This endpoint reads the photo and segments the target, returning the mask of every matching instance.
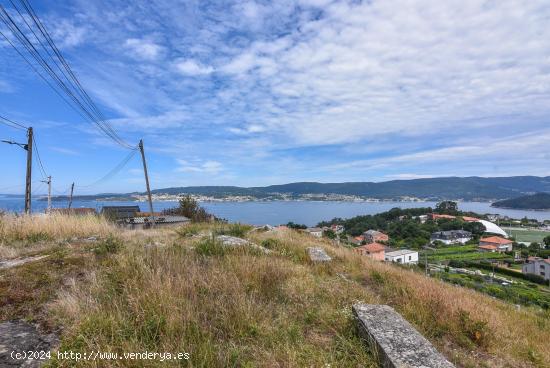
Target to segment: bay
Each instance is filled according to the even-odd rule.
[[[274,225],[292,222],[313,226],[322,220],[329,220],[336,217],[347,218],[359,215],[364,215],[380,213],[396,207],[402,208],[435,207],[437,202],[350,202],[328,201],[249,201],[245,202],[205,202],[201,203],[207,210],[218,217],[226,219],[231,222],[239,222],[257,225],[269,224]],[[541,220],[550,220],[550,211],[532,211],[492,208],[488,202],[459,202],[459,209],[466,211],[471,211],[481,214],[490,213],[504,215],[514,218],[521,218],[526,217]],[[148,205],[144,202],[116,201],[73,201],[73,208],[92,207],[99,211],[105,205],[139,205],[142,211],[148,211]],[[10,212],[22,212],[24,205],[23,197],[0,197],[0,209]],[[178,205],[176,201],[154,201],[155,212]],[[44,212],[48,202],[40,200],[34,200],[32,204],[34,212]],[[68,203],[62,202],[54,202],[53,207],[66,207]]]

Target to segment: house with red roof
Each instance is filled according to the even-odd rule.
[[[513,245],[513,241],[500,237],[496,236],[487,237],[481,238],[479,244],[478,248],[480,251],[491,252],[497,252],[501,253],[509,251],[512,251]]]
[[[367,243],[385,242],[389,240],[389,236],[386,234],[382,232],[375,230],[370,229],[362,234],[362,235]]]
[[[457,217],[455,216],[443,214],[439,214],[431,213],[427,215],[429,218],[435,221],[441,219],[454,219]]]
[[[381,244],[377,243],[368,243],[370,244],[363,245],[354,249],[354,251],[360,254],[371,258],[375,260],[382,261],[384,261],[385,255],[385,246]]]

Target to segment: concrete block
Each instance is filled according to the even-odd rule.
[[[357,320],[359,331],[370,347],[379,361],[382,367],[387,368],[453,368],[454,366],[437,351],[430,342],[419,333],[416,329],[391,307],[386,305],[356,304],[352,308]]]
[[[327,254],[323,248],[317,247],[309,247],[307,249],[310,260],[314,262],[327,262],[332,260],[332,258]]]

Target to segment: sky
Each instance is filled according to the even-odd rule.
[[[153,188],[196,185],[227,185],[254,186],[303,181],[335,182],[354,181],[379,181],[444,176],[473,176],[550,175],[550,1],[405,0],[341,1],[317,0],[240,1],[116,1],[102,0],[30,1],[83,85],[120,136],[134,145],[143,138]],[[4,40],[0,40],[0,115],[33,127],[42,161],[53,182],[54,194],[65,193],[72,182],[76,182],[76,194],[143,191],[145,187],[139,154],[134,156],[123,170],[110,180],[94,184],[129,154],[112,142],[68,107]],[[25,152],[16,146],[0,144],[0,193],[22,193],[25,174]],[[0,125],[0,139],[25,141],[24,132]],[[45,192],[38,169],[34,167],[35,192]],[[13,11],[8,0],[0,1],[9,12]]]

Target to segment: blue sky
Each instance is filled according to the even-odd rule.
[[[153,188],[193,185],[265,185],[299,181],[378,181],[439,176],[467,176],[550,175],[550,3],[546,1],[333,1],[323,0],[237,1],[84,1],[31,1],[81,81],[121,136],[130,142],[145,141]],[[0,41],[0,115],[32,125],[46,169],[53,177],[55,192],[64,192],[74,180],[79,186],[93,183],[128,154],[83,120],[46,86],[6,43]],[[24,180],[24,152],[12,146],[0,145],[0,192],[21,193]],[[145,186],[138,156],[115,178],[98,186],[78,189],[79,193],[143,191]],[[24,133],[0,125],[0,139],[24,140]],[[0,1],[9,10],[9,1]]]

